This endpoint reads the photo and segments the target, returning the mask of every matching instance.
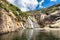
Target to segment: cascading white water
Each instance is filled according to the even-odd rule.
[[[32,27],[30,28],[34,28],[33,23],[30,16],[29,16],[27,20],[27,21],[29,25],[30,26]]]
[[[34,28],[39,28],[39,23],[38,25],[37,21],[34,16],[33,16],[31,20],[33,21],[33,24]]]
[[[21,24],[21,26],[24,30],[25,28],[22,22],[20,22]]]
[[[38,28],[39,26],[34,16],[28,16],[27,22],[28,28]]]

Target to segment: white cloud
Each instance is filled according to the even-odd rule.
[[[56,2],[58,0],[52,0],[50,1]]]
[[[15,5],[14,3],[18,4],[15,6],[17,6],[23,11],[28,11],[36,9],[36,8],[38,4],[40,8],[43,8],[42,4],[44,1],[45,0],[40,0],[42,1],[38,3],[38,1],[36,0],[6,0],[9,2]]]
[[[25,11],[34,10],[38,4],[38,1],[36,0],[17,0],[17,3],[16,0],[6,0],[9,2],[13,4],[16,2],[17,5],[15,6],[17,6],[23,11]]]
[[[45,0],[41,0],[39,3],[37,0],[6,0],[9,2],[19,7],[22,11],[26,11],[35,10],[37,6],[38,4],[39,6],[39,8],[44,8],[42,5]],[[49,0],[55,2],[58,0]]]
[[[42,8],[43,8],[42,4],[44,1],[45,0],[41,0],[40,4],[39,2],[39,7]]]
[[[38,4],[37,0],[19,0],[18,3],[20,5],[20,9],[23,11],[25,11],[34,10]]]

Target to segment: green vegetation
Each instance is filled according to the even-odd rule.
[[[0,2],[0,8],[2,8],[2,4]]]
[[[22,12],[19,8],[11,4],[5,0],[1,0],[0,1],[1,2],[2,1],[2,3],[0,3],[0,9],[1,8],[5,9],[8,13],[9,11],[13,12],[15,14],[18,19],[19,22],[20,20],[20,16],[26,17],[26,19],[28,15],[27,14]],[[17,14],[17,12],[18,12],[18,13]]]
[[[0,16],[1,18],[2,14],[0,11]]]

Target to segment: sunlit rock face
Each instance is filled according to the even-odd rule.
[[[0,12],[0,33],[4,33],[8,32],[15,31],[19,29],[20,29],[21,26],[19,22],[15,20],[16,18],[16,16],[11,12],[7,13],[9,12],[7,12],[3,9],[1,9]],[[10,15],[10,16],[9,17],[9,15]]]
[[[56,16],[55,17],[55,21],[52,25],[51,23],[51,27],[55,28],[53,27],[58,28],[60,28],[59,24],[60,26],[60,11],[57,11],[51,14],[52,15]]]
[[[28,28],[40,28],[40,26],[37,22],[37,21],[34,16],[28,16],[27,21],[26,19],[25,27]]]
[[[59,24],[60,26],[60,11],[56,11],[54,12],[49,14],[45,14],[43,13],[39,14],[40,16],[36,18],[36,16],[37,16],[39,15],[33,16],[35,15],[31,16],[33,15],[27,16],[29,17],[25,20],[25,24],[23,21],[22,25],[24,26],[21,27],[26,28],[42,28],[46,27],[53,28],[60,28]]]
[[[39,22],[40,24],[41,25],[45,27],[47,27],[48,24],[48,27],[55,28],[60,28],[59,24],[60,26],[60,11],[56,11],[52,13],[51,13],[48,15],[43,15],[45,14],[41,15],[41,18]]]
[[[58,20],[53,24],[50,26],[53,28],[60,28],[60,20]]]

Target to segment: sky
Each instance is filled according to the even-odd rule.
[[[42,8],[46,8],[56,4],[59,4],[60,2],[60,0],[7,0],[7,1],[21,9],[21,11],[25,12],[28,11],[34,10],[38,10]]]

